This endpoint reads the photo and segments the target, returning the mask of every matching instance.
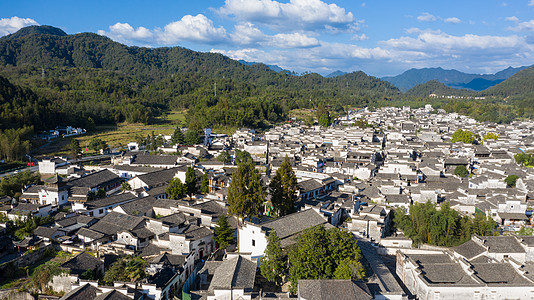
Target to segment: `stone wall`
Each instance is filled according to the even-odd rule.
[[[34,300],[34,298],[30,293],[26,292],[20,292],[16,290],[18,289],[7,289],[5,290],[0,290],[0,299],[3,300]]]
[[[46,257],[51,252],[56,250],[52,245],[48,245],[34,251],[34,252],[23,255],[1,265],[0,266],[0,278],[8,272],[4,271],[9,268],[14,269],[19,268],[23,268],[34,264]]]

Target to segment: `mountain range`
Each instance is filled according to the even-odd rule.
[[[454,70],[446,70],[440,67],[436,68],[411,69],[399,75],[395,76],[382,77],[381,79],[389,82],[404,92],[418,85],[431,80],[435,80],[453,88],[462,89],[468,89],[476,91],[481,91],[496,85],[502,82],[518,72],[530,67],[528,66],[523,66],[516,68],[510,67],[494,74],[470,74]]]
[[[112,124],[124,121],[150,123],[154,118],[170,110],[188,110],[188,125],[198,128],[223,126],[228,127],[260,127],[285,120],[290,110],[297,108],[314,108],[321,104],[328,105],[334,110],[342,111],[344,106],[363,106],[391,99],[401,92],[389,83],[361,72],[354,72],[328,79],[316,73],[306,73],[299,76],[286,72],[277,73],[263,63],[243,63],[216,53],[202,53],[179,47],[146,48],[126,46],[101,35],[90,33],[67,34],[60,29],[50,26],[29,26],[13,34],[0,38],[0,75],[15,86],[31,89],[39,101],[32,101],[36,111],[52,111],[58,115],[57,122],[78,126],[90,126],[96,124]],[[20,118],[20,114],[12,113],[4,120],[0,117],[0,128],[8,128],[9,124],[38,125],[31,122],[35,116]],[[1,104],[9,112],[10,98]],[[48,119],[44,127],[54,126],[53,120]]]

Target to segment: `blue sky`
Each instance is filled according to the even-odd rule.
[[[348,72],[360,70],[374,76],[396,75],[410,68],[439,67],[473,73],[492,73],[508,67],[534,64],[534,0],[452,0],[448,1],[396,0],[331,1],[327,0],[244,0],[207,1],[181,0],[168,1],[110,0],[73,1],[69,0],[41,1],[0,1],[0,36],[12,33],[24,26],[40,24],[56,26],[71,34],[82,32],[92,32],[105,35],[116,41],[130,45],[154,47],[180,46],[199,51],[222,53],[232,58],[278,65],[289,70],[300,72],[311,71],[325,75],[337,69]]]

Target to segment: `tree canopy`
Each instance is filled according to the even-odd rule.
[[[221,215],[217,221],[217,225],[214,230],[214,239],[218,244],[219,242],[219,247],[222,249],[226,249],[228,246],[234,242],[234,234],[235,230],[229,225],[228,219],[226,215]]]
[[[451,209],[448,202],[443,202],[439,210],[437,210],[435,205],[429,201],[425,203],[416,203],[410,206],[408,215],[402,207],[395,210],[394,221],[395,226],[403,231],[406,236],[412,239],[413,243],[417,245],[424,243],[440,246],[456,246],[461,244],[470,239],[472,234],[485,235],[495,235],[495,223],[491,218],[487,218],[479,213],[474,219],[466,216],[462,218],[456,210]]]
[[[260,216],[263,211],[263,207],[266,197],[266,191],[262,184],[259,172],[255,168],[251,160],[250,162],[240,164],[232,176],[232,180],[229,186],[227,200],[229,204],[229,212],[234,215],[241,218],[247,216]]]
[[[167,187],[165,191],[169,197],[169,198],[173,200],[177,200],[181,199],[184,195],[184,188],[182,183],[180,179],[178,178],[172,178],[169,182]]]
[[[355,237],[352,233],[336,228],[331,228],[327,230],[321,224],[304,230],[298,238],[295,246],[291,248],[288,255],[291,286],[291,290],[295,292],[297,288],[298,279],[361,279],[366,275],[363,266],[360,261],[362,256]]]
[[[275,282],[279,283],[283,274],[285,267],[287,263],[281,247],[280,240],[275,231],[271,231],[267,238],[267,245],[264,254],[260,260],[260,271],[262,276],[266,279],[271,282]]]
[[[460,165],[456,167],[454,171],[454,175],[461,177],[467,177],[469,175],[469,171],[467,169],[464,165]]]
[[[187,168],[184,188],[184,192],[188,195],[191,200],[193,195],[197,192],[197,180],[194,167],[190,166]]]
[[[453,133],[451,141],[453,143],[457,142],[461,142],[470,144],[474,142],[475,140],[474,136],[473,135],[470,131],[466,130],[463,130],[460,128]]]
[[[296,176],[293,170],[288,155],[284,159],[284,160],[276,172],[275,176],[273,177],[269,186],[271,197],[271,201],[274,211],[277,216],[284,216],[294,211],[294,207],[297,200],[297,191],[298,189]]]

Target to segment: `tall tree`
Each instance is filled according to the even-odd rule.
[[[171,137],[171,142],[173,145],[177,145],[185,143],[184,142],[184,135],[182,131],[180,126],[177,126],[172,136]]]
[[[194,167],[189,167],[187,168],[185,182],[185,193],[190,196],[189,197],[191,200],[193,195],[197,192],[197,179],[195,173]]]
[[[231,157],[227,151],[222,151],[217,157],[216,159],[221,162],[226,163],[230,163],[231,161]]]
[[[286,264],[284,260],[284,255],[281,247],[280,240],[275,231],[269,233],[267,240],[267,244],[264,255],[260,260],[260,267],[261,275],[266,279],[271,282],[280,282],[281,277],[283,274]]]
[[[214,239],[218,244],[219,242],[219,246],[221,249],[225,249],[229,246],[228,245],[234,242],[234,234],[235,230],[229,225],[227,216],[226,215],[222,215],[217,222],[217,225],[214,230]]]
[[[184,143],[188,145],[194,145],[198,144],[199,140],[199,136],[198,132],[192,129],[190,129],[185,133]]]
[[[296,176],[293,170],[288,156],[287,155],[278,169],[269,186],[271,196],[271,200],[274,210],[278,216],[284,216],[294,211],[294,207],[297,200],[297,189],[298,189]]]
[[[200,192],[204,194],[207,194],[209,191],[209,181],[208,174],[206,173],[204,173],[202,177],[202,179],[200,188]]]
[[[245,163],[253,162],[253,160],[249,152],[245,151],[242,151],[238,149],[235,152],[235,162],[237,165]]]
[[[295,292],[297,288],[297,283],[299,279],[332,279],[338,277],[346,277],[349,270],[352,279],[361,279],[364,275],[364,269],[360,261],[361,255],[356,239],[352,233],[335,228],[331,228],[327,230],[321,224],[304,230],[298,238],[295,246],[290,249],[288,257],[290,266],[289,271],[291,283],[291,291]],[[347,271],[346,265],[351,266]]]
[[[229,212],[241,218],[245,216],[261,216],[263,205],[266,198],[266,193],[265,189],[262,185],[260,173],[255,169],[254,165],[251,161],[247,163],[240,164],[232,177],[228,192]]]
[[[183,197],[184,193],[184,189],[181,180],[178,178],[172,178],[169,182],[167,189],[166,187],[166,192],[170,199],[177,200],[181,199]]]
[[[73,138],[70,144],[69,143],[68,149],[73,159],[76,159],[80,153],[81,151],[81,147],[78,140],[74,139]]]

